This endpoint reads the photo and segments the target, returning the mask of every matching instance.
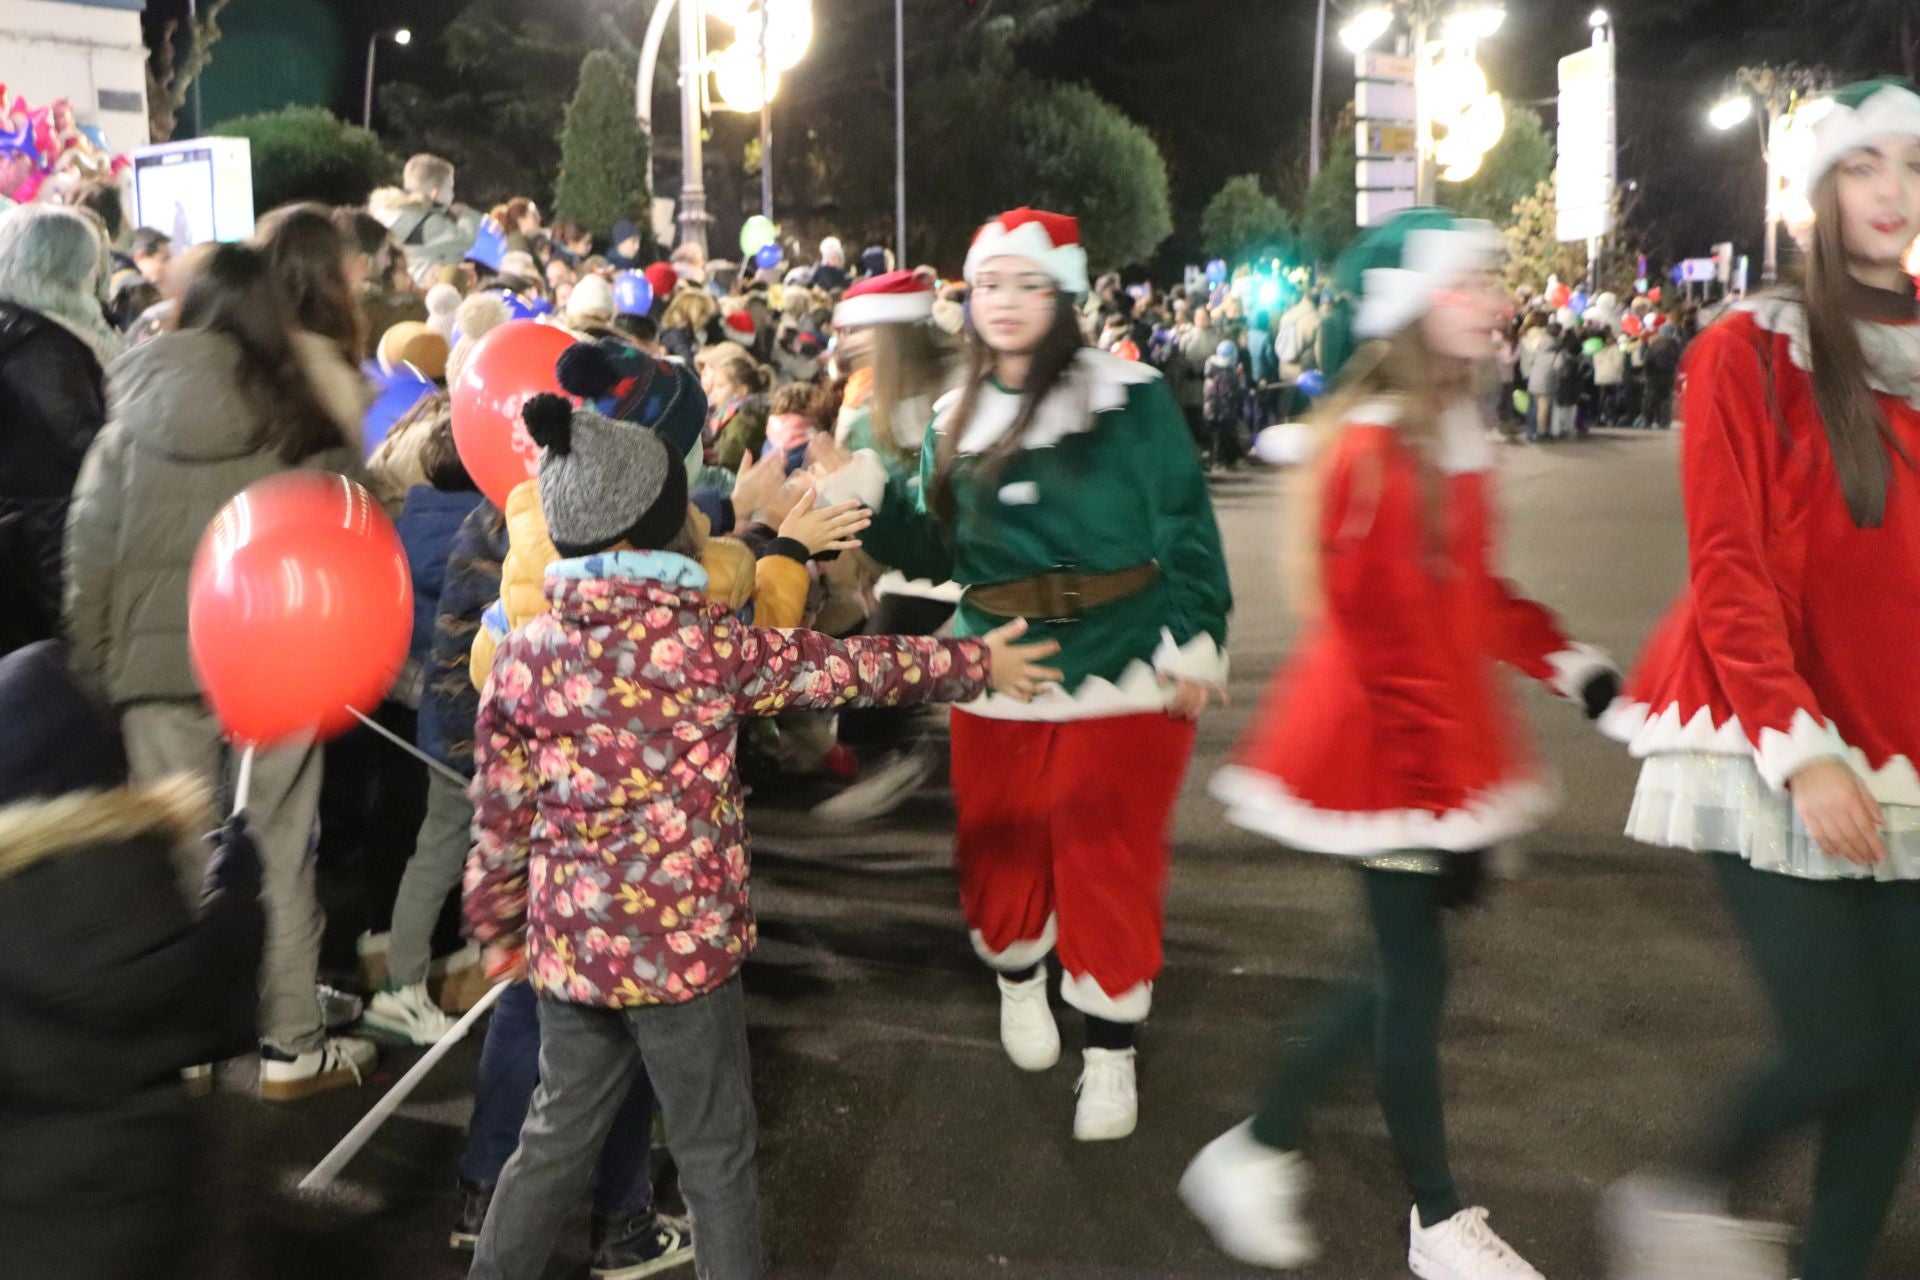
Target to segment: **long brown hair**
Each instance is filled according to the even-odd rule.
[[[1369,401],[1389,401],[1396,407],[1395,433],[1415,458],[1424,498],[1427,552],[1437,565],[1444,566],[1445,479],[1438,462],[1442,419],[1449,406],[1470,388],[1471,374],[1430,350],[1417,322],[1384,340],[1370,342],[1357,351],[1341,376],[1340,384],[1311,420],[1317,443],[1312,462],[1296,469],[1288,484],[1284,509],[1288,515],[1282,538],[1282,573],[1297,617],[1317,619],[1323,606],[1319,528],[1332,438],[1359,405]]]
[[[312,203],[284,206],[267,214],[257,225],[254,243],[265,255],[299,327],[334,341],[349,364],[357,366],[365,357],[364,323],[345,276],[346,244],[327,207]]]
[[[316,453],[347,444],[340,426],[324,407],[305,374],[294,344],[295,325],[264,254],[238,244],[223,244],[209,250],[198,266],[178,309],[178,329],[221,333],[234,341],[240,349],[239,377],[262,425],[262,439],[290,466]]]
[[[900,458],[906,454],[894,430],[893,416],[904,403],[923,397],[931,401],[943,389],[953,362],[954,351],[945,336],[928,323],[878,325],[872,331],[873,392],[870,409],[873,440],[879,449]],[[924,418],[917,426],[926,426]]]
[[[1848,269],[1836,168],[1822,177],[1811,194],[1815,218],[1802,289],[1814,396],[1849,511],[1858,528],[1876,528],[1882,524],[1896,457],[1912,466],[1912,459],[1900,444],[1867,382],[1869,368],[1857,326],[1856,309],[1848,296],[1857,287]]]
[[[980,463],[988,476],[996,473],[1021,447],[1041,404],[1064,378],[1085,342],[1069,295],[1057,293],[1053,319],[1034,351],[1016,414],[1006,434],[984,452]],[[975,329],[969,329],[966,344],[966,371],[959,402],[936,441],[935,469],[927,495],[930,509],[944,524],[953,525],[956,509],[952,472],[962,439],[978,405],[981,390],[994,373],[996,355]]]

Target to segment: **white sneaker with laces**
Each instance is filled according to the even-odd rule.
[[[1003,977],[997,979],[1001,995],[1000,1035],[1003,1046],[1012,1062],[1022,1070],[1037,1072],[1052,1068],[1060,1058],[1060,1037],[1049,1005],[1048,974],[1044,966],[1032,979],[1014,983]]]
[[[1632,1176],[1615,1183],[1606,1194],[1601,1215],[1612,1280],[1784,1280],[1788,1274],[1783,1227],[1735,1219],[1727,1213],[1724,1196],[1699,1184],[1663,1177]]]
[[[369,1040],[347,1037],[328,1037],[320,1048],[297,1054],[270,1044],[262,1043],[260,1057],[259,1096],[266,1101],[294,1101],[318,1092],[351,1084],[358,1085],[377,1060],[377,1049]]]
[[[1136,1129],[1138,1107],[1134,1049],[1112,1050],[1090,1048],[1083,1051],[1084,1068],[1076,1087],[1078,1097],[1073,1135],[1079,1141],[1102,1141],[1126,1138]]]
[[[1517,1254],[1487,1223],[1487,1209],[1472,1206],[1429,1228],[1421,1225],[1417,1209],[1411,1214],[1409,1268],[1421,1280],[1545,1280],[1541,1273]]]
[[[1318,1257],[1318,1244],[1301,1210],[1309,1179],[1308,1165],[1300,1153],[1274,1150],[1253,1138],[1250,1120],[1212,1140],[1192,1161],[1179,1182],[1180,1198],[1208,1229],[1219,1248],[1236,1260],[1252,1265],[1288,1270],[1308,1265]]]
[[[812,811],[813,817],[842,822],[865,822],[891,814],[901,807],[933,776],[939,765],[939,755],[925,743],[903,754],[895,753],[837,794],[819,803]]]
[[[436,1043],[454,1026],[456,1020],[441,1010],[431,997],[424,982],[403,987],[383,989],[374,995],[362,1019],[363,1031],[424,1046]]]

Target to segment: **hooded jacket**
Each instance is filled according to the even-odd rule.
[[[88,448],[106,419],[104,380],[100,364],[86,344],[55,320],[10,303],[0,303],[0,421],[6,424],[0,436],[0,654],[55,635],[59,629],[64,527],[74,485]]]
[[[198,698],[187,643],[187,589],[191,563],[202,533],[223,505],[251,483],[288,469],[267,439],[267,428],[240,380],[240,347],[224,334],[188,329],[161,336],[115,361],[108,375],[111,389],[109,420],[89,451],[74,493],[66,537],[65,615],[76,671],[115,702]],[[326,340],[302,333],[297,349],[322,402],[340,424],[345,442],[302,460],[300,468],[335,472],[364,483],[358,440],[358,412],[346,364]]]

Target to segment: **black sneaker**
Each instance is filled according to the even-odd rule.
[[[695,1256],[690,1227],[686,1220],[660,1215],[651,1215],[626,1219],[610,1219],[595,1214],[591,1222],[593,1256],[590,1271],[593,1280],[635,1280],[663,1273],[692,1262]]]
[[[449,1244],[452,1249],[462,1252],[472,1252],[476,1247],[494,1191],[493,1186],[483,1186],[461,1178],[459,1182],[461,1205],[459,1217],[449,1236]]]

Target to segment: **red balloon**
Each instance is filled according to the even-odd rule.
[[[1623,332],[1630,336],[1640,336],[1643,326],[1639,315],[1629,314],[1623,318],[1621,323]]]
[[[354,711],[369,712],[386,696],[406,659],[412,627],[412,588],[404,549],[391,521],[365,489],[341,476],[291,471],[255,483],[224,506],[200,539],[189,582],[189,642],[197,680],[214,715],[235,743],[267,747],[294,737],[328,738],[355,724]]]
[[[458,453],[476,487],[502,510],[512,489],[537,473],[539,449],[526,433],[520,410],[534,395],[545,392],[564,394],[554,371],[558,356],[576,341],[566,330],[534,321],[514,321],[500,325],[483,336],[470,354],[452,391],[452,428]]]
[[[1556,310],[1568,306],[1572,296],[1572,290],[1565,283],[1557,283],[1549,290],[1548,297],[1549,304]]]

